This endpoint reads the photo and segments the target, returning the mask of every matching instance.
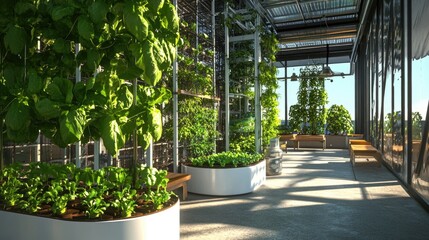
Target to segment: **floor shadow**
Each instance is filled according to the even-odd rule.
[[[411,198],[407,195],[394,177],[384,167],[376,169],[363,167],[359,169],[353,168],[347,160],[347,151],[322,152],[314,151],[298,152],[294,154],[286,155],[283,159],[281,175],[267,177],[266,183],[255,192],[243,195],[226,197],[220,197],[189,194],[189,200],[181,202],[181,239],[366,239],[427,239],[427,224],[429,220],[429,215]]]

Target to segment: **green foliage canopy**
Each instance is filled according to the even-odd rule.
[[[338,105],[334,104],[329,108],[327,116],[327,130],[330,134],[339,135],[345,135],[353,132],[353,128],[351,116],[348,110],[342,105]]]
[[[175,55],[175,48],[179,39],[179,20],[174,6],[168,1],[90,0],[50,1],[21,0],[3,0],[0,14],[0,119],[4,119],[8,139],[20,143],[34,141],[40,131],[58,145],[62,147],[79,140],[85,141],[102,138],[108,151],[114,156],[124,143],[126,138],[136,129],[139,134],[139,144],[146,148],[150,140],[158,140],[161,134],[161,116],[158,106],[170,98],[170,92],[165,88],[158,86],[162,73],[171,66]],[[134,79],[140,80],[135,100],[132,95],[133,90],[128,81]],[[81,82],[75,81],[76,67],[80,68]],[[75,47],[78,43],[80,47],[80,52]]]

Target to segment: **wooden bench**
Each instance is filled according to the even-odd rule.
[[[322,144],[323,150],[325,150],[326,146],[326,139],[325,135],[296,135],[296,137],[295,138],[290,140],[290,141],[294,141],[294,149],[298,149],[299,151],[299,142],[321,142]]]
[[[191,178],[191,175],[189,174],[177,173],[168,172],[167,176],[166,176],[169,180],[168,184],[167,185],[167,190],[170,191],[177,189],[181,187],[182,187],[182,196],[183,200],[186,200],[187,198],[188,193],[187,188],[187,180],[188,182]]]
[[[289,141],[295,139],[295,138],[297,134],[281,134],[283,135],[279,135],[280,148],[286,152],[287,152],[287,141]]]
[[[363,139],[352,139],[350,140],[349,141],[349,154],[351,151],[351,146],[354,145],[371,145],[371,143]]]
[[[371,143],[363,139],[353,139],[349,140],[349,145],[371,145]]]
[[[371,145],[350,145],[350,160],[353,166],[355,166],[355,158],[358,157],[374,157],[377,161],[377,165],[380,166],[381,166],[380,160],[380,153],[376,148]]]

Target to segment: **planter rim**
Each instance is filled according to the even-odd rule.
[[[192,175],[192,177],[188,184],[188,191],[192,193],[215,196],[229,196],[245,194],[252,192],[259,188],[266,180],[266,161],[260,161],[258,164],[250,166],[238,168],[205,168],[182,165],[182,171]]]
[[[182,163],[182,165],[186,166],[187,167],[199,168],[204,169],[234,169],[245,168],[257,165],[262,162],[265,161],[265,158],[264,158],[259,161],[246,166],[230,167],[205,167],[195,166],[191,164]]]
[[[139,218],[156,214],[164,211],[169,209],[173,207],[179,202],[179,198],[175,196],[176,200],[176,201],[172,202],[172,204],[159,210],[141,215],[142,216],[133,216],[125,218],[109,219],[110,220],[95,219],[77,220],[69,219],[58,217],[54,217],[39,215],[22,212],[14,211],[10,211],[2,209],[0,209],[1,212],[5,212],[18,214],[22,215],[35,217],[40,218],[44,218],[54,220],[70,222],[83,223],[106,223],[113,222],[130,221]]]

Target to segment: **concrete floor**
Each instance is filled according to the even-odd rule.
[[[392,174],[383,167],[377,167],[372,164],[363,163],[353,168],[350,163],[347,150],[301,150],[297,151],[291,150],[283,157],[283,169],[281,175],[267,177],[266,184],[253,193],[230,197],[218,197],[189,194],[188,200],[181,203],[181,239],[211,239],[215,240],[230,239],[405,239],[429,239],[429,214],[413,199],[407,193]]]

